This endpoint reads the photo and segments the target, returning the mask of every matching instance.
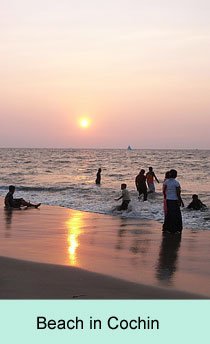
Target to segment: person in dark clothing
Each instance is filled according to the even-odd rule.
[[[164,181],[163,186],[163,194],[166,199],[166,210],[164,222],[163,227],[163,231],[166,231],[172,233],[181,233],[183,228],[182,223],[182,217],[180,209],[181,203],[182,205],[181,194],[181,188],[179,183],[176,179],[177,175],[177,171],[173,169],[171,169],[169,174],[169,178]]]
[[[96,178],[95,183],[98,185],[100,185],[101,181],[101,170],[102,172],[101,168],[99,168],[97,174],[96,173]]]
[[[167,210],[166,194],[164,191],[163,191],[163,195],[164,197],[163,202],[164,216],[166,216]],[[170,178],[170,171],[168,171],[165,173],[165,177],[164,182]]]
[[[22,207],[31,207],[38,208],[41,204],[42,203],[34,204],[33,204],[24,200],[23,198],[13,198],[13,197],[15,190],[15,186],[11,185],[9,187],[9,191],[5,197],[4,204],[5,202],[5,208],[9,209],[14,208],[20,209]]]
[[[199,210],[203,210],[207,208],[208,207],[204,204],[203,204],[201,200],[199,199],[197,194],[193,194],[192,197],[192,201],[187,207],[188,209]]]
[[[135,183],[137,190],[139,193],[139,200],[140,198],[140,197],[143,193],[144,199],[143,197],[143,201],[146,201],[147,199],[147,188],[146,181],[145,170],[143,169],[141,169],[139,173],[136,177],[135,179]]]

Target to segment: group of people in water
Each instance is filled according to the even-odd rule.
[[[181,197],[181,188],[180,183],[176,180],[177,172],[174,168],[165,173],[165,179],[163,183],[163,200],[164,216],[163,231],[171,233],[181,233],[183,228],[182,221],[182,217],[180,207],[184,205],[183,201]],[[143,195],[143,201],[147,201],[148,194],[155,192],[155,182],[160,183],[154,172],[151,166],[148,171],[145,175],[145,170],[141,169],[139,173],[135,179],[135,185],[139,195],[138,197],[139,201]],[[10,185],[9,190],[5,197],[4,204],[5,202],[5,208],[8,209],[25,207],[29,207],[40,208],[41,203],[34,204],[26,201],[22,198],[14,198],[15,189],[15,185]],[[121,183],[121,189],[122,193],[120,197],[115,199],[117,201],[122,199],[122,204],[115,208],[119,211],[127,210],[129,204],[131,200],[129,192],[125,183]],[[195,193],[192,197],[192,201],[187,207],[188,209],[199,210],[203,210],[207,208],[205,204],[204,205]],[[102,170],[100,167],[97,172],[95,183],[100,186],[101,180],[101,174]]]
[[[163,200],[164,215],[163,232],[176,233],[181,233],[183,228],[182,221],[182,217],[180,207],[184,207],[183,201],[181,197],[181,188],[180,183],[176,180],[177,172],[174,168],[165,173],[165,179],[163,183]],[[149,171],[145,174],[145,170],[141,169],[139,173],[135,179],[135,185],[139,195],[138,197],[140,201],[142,194],[143,196],[143,201],[147,201],[148,194],[155,192],[155,182],[160,183],[154,172],[152,167],[149,167]],[[122,199],[122,204],[115,208],[119,211],[127,210],[129,204],[131,200],[129,192],[125,183],[122,183],[121,186],[122,193],[120,197],[115,199],[117,201]],[[207,208],[205,204],[199,199],[197,194],[193,194],[191,203],[187,207],[188,209],[199,210],[203,210]],[[97,173],[96,184],[100,184],[101,180],[101,167]]]

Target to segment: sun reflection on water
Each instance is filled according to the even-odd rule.
[[[68,246],[68,251],[69,261],[70,265],[75,266],[79,266],[79,261],[77,253],[78,247],[80,246],[79,239],[80,234],[82,233],[83,219],[84,214],[82,212],[74,211],[76,212],[71,211],[71,216],[66,222],[68,234],[67,236]]]

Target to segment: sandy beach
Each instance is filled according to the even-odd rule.
[[[0,299],[7,299],[193,299],[210,297],[210,254],[209,249],[210,235],[209,231],[184,230],[181,238],[175,237],[162,237],[161,224],[156,222],[136,219],[131,219],[72,210],[60,207],[43,205],[38,209],[27,209],[6,211],[3,206],[3,201],[1,197],[0,222],[0,257],[1,266],[0,277]]]

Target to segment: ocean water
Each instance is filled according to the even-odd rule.
[[[162,182],[166,171],[174,167],[178,172],[178,179],[182,188],[182,197],[186,207],[189,204],[193,193],[197,193],[199,197],[209,208],[205,211],[188,211],[185,206],[182,210],[184,227],[199,230],[210,230],[210,154],[210,150],[137,150],[109,149],[26,149],[0,148],[0,195],[3,196],[7,193],[8,185],[12,184],[16,186],[16,197],[22,197],[33,202],[39,202],[50,205],[57,205],[69,208],[91,212],[107,214],[124,217],[146,219],[150,219],[163,222]],[[149,196],[147,202],[138,201],[138,194],[135,188],[135,178],[141,168],[147,171],[149,166],[152,166],[160,182],[156,187],[156,193]],[[113,200],[121,195],[120,183],[126,183],[131,195],[131,202],[129,211],[121,212],[113,212],[113,208],[121,202]],[[94,185],[98,167],[102,168],[102,179],[101,186]]]

